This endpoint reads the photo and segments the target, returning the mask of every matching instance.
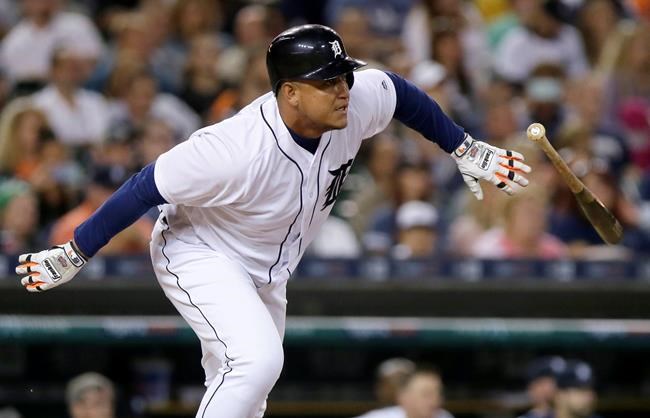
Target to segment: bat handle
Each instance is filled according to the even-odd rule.
[[[579,193],[584,189],[584,185],[573,172],[548,140],[545,133],[545,128],[540,123],[532,123],[527,130],[527,135],[530,140],[538,144],[558,171],[567,184],[570,190],[574,193]]]

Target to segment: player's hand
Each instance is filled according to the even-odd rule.
[[[525,187],[530,183],[522,174],[530,173],[531,168],[523,162],[525,158],[518,152],[502,149],[474,139],[470,135],[466,135],[465,140],[452,154],[465,182],[478,200],[483,200],[483,192],[479,183],[481,179],[489,181],[506,193],[511,195],[515,192],[514,183]]]
[[[76,247],[72,241],[60,246],[55,246],[47,250],[36,253],[23,254],[19,256],[19,264],[15,270],[17,274],[21,275],[28,274],[21,279],[21,284],[30,292],[35,292],[44,291],[60,285],[69,281],[76,275],[87,262],[86,258]]]

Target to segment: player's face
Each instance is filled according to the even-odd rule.
[[[350,96],[345,74],[334,79],[322,81],[312,80],[305,80],[297,83],[299,93],[297,106],[305,124],[311,125],[311,129],[319,131],[318,135],[333,129],[344,129],[347,125],[347,114]]]

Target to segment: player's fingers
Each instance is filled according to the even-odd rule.
[[[509,150],[501,150],[501,152],[499,152],[499,156],[504,157],[507,159],[511,159],[519,161],[523,161],[525,160],[524,156],[520,153],[515,151]]]
[[[32,285],[41,283],[44,284],[45,282],[40,279],[39,276],[26,276],[21,279],[21,284],[24,286]]]
[[[38,263],[32,262],[26,262],[24,263],[19,265],[15,268],[15,272],[18,274],[28,274],[34,271],[35,271],[35,267],[38,266]]]
[[[465,182],[470,190],[475,196],[477,200],[483,200],[483,194],[482,189],[479,182],[475,177],[468,175],[463,175],[463,178]]]
[[[18,259],[19,263],[33,262],[37,262],[39,261],[37,255],[37,253],[27,253],[25,254],[21,254]]]
[[[503,175],[497,172],[496,174],[495,172],[495,177],[493,182],[496,186],[498,188],[510,195],[514,194],[514,189],[511,187],[510,180],[507,176],[503,176]]]
[[[25,286],[26,290],[30,292],[40,292],[48,289],[47,284],[42,282],[39,282],[32,285],[29,285]]]
[[[528,179],[514,170],[513,170],[508,166],[502,165],[504,164],[499,164],[500,166],[496,173],[506,178],[511,181],[516,183],[524,187],[526,187],[529,183]]]
[[[524,163],[520,161],[511,159],[500,159],[499,165],[506,167],[517,172],[525,173],[529,173],[532,171],[531,167]]]

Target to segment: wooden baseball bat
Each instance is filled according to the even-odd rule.
[[[527,135],[530,140],[538,144],[551,161],[576,198],[579,206],[587,218],[603,240],[610,245],[617,244],[622,239],[623,229],[621,225],[617,219],[591,191],[576,176],[547,139],[544,126],[539,123],[532,123],[527,130]]]

